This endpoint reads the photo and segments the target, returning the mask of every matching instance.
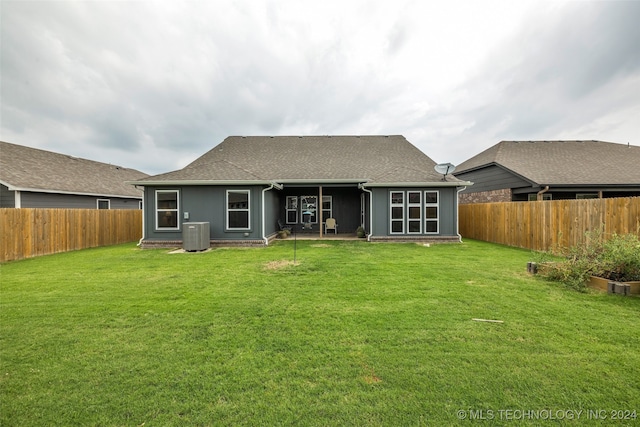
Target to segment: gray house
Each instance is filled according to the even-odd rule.
[[[224,141],[183,169],[134,181],[130,184],[144,188],[143,238],[140,245],[144,248],[178,246],[182,243],[183,222],[209,222],[210,244],[267,245],[282,227],[292,228],[296,233],[309,233],[323,237],[326,220],[332,217],[338,224],[336,232],[340,234],[353,234],[360,225],[365,229],[370,241],[391,241],[458,242],[458,192],[471,184],[450,176],[444,178],[434,170],[435,163],[402,136],[253,136],[249,137],[233,136]]]
[[[0,208],[71,208],[94,209],[141,209],[142,192],[126,182],[141,179],[149,175],[135,170],[14,144],[0,141]]]
[[[474,181],[474,186],[461,192],[460,203],[502,202],[507,201],[549,200],[640,196],[640,146],[597,141],[502,141],[459,165],[453,174],[460,179]]]

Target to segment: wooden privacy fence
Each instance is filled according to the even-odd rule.
[[[614,234],[636,234],[640,236],[640,196],[639,197],[617,198],[528,202],[514,202],[463,204],[459,205],[459,230],[462,237],[497,243],[540,251],[555,251],[561,247],[571,247],[583,242],[587,231],[602,230],[605,237]]]
[[[135,241],[141,239],[142,229],[142,210],[57,209],[24,209],[2,208],[0,212],[0,262],[8,261],[55,253]]]

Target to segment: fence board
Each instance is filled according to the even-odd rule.
[[[0,262],[15,260],[37,256],[86,248],[130,242],[139,240],[142,233],[142,210],[57,209],[22,209],[2,208],[0,212]]]
[[[602,230],[605,235],[634,233],[640,237],[640,197],[599,199],[542,201],[538,202],[512,202],[465,204],[459,205],[459,225],[460,233],[463,237],[497,243],[539,251],[554,251],[561,247],[571,247],[584,241],[586,232],[591,231]]]

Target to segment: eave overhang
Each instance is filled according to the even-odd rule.
[[[361,184],[364,187],[370,188],[391,187],[461,187],[470,186],[474,183],[467,181],[459,181],[455,182],[445,181],[434,181],[432,182],[377,182],[369,183],[365,182]]]
[[[129,195],[108,194],[102,193],[86,192],[63,190],[50,189],[46,189],[23,187],[14,186],[10,184],[0,180],[0,184],[6,186],[9,191],[29,192],[36,193],[58,194],[75,195],[97,197],[122,198],[125,199],[142,199],[142,192],[139,196]]]

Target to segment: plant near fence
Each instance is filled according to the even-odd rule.
[[[567,248],[560,249],[563,260],[556,262],[550,262],[550,253],[546,252],[537,256],[542,266],[540,273],[550,280],[559,281],[576,290],[585,291],[587,282],[591,276],[601,277],[614,281],[624,282],[640,280],[640,240],[636,234],[619,235],[614,233],[610,238],[605,239],[601,231],[585,232],[585,238],[583,243]]]

